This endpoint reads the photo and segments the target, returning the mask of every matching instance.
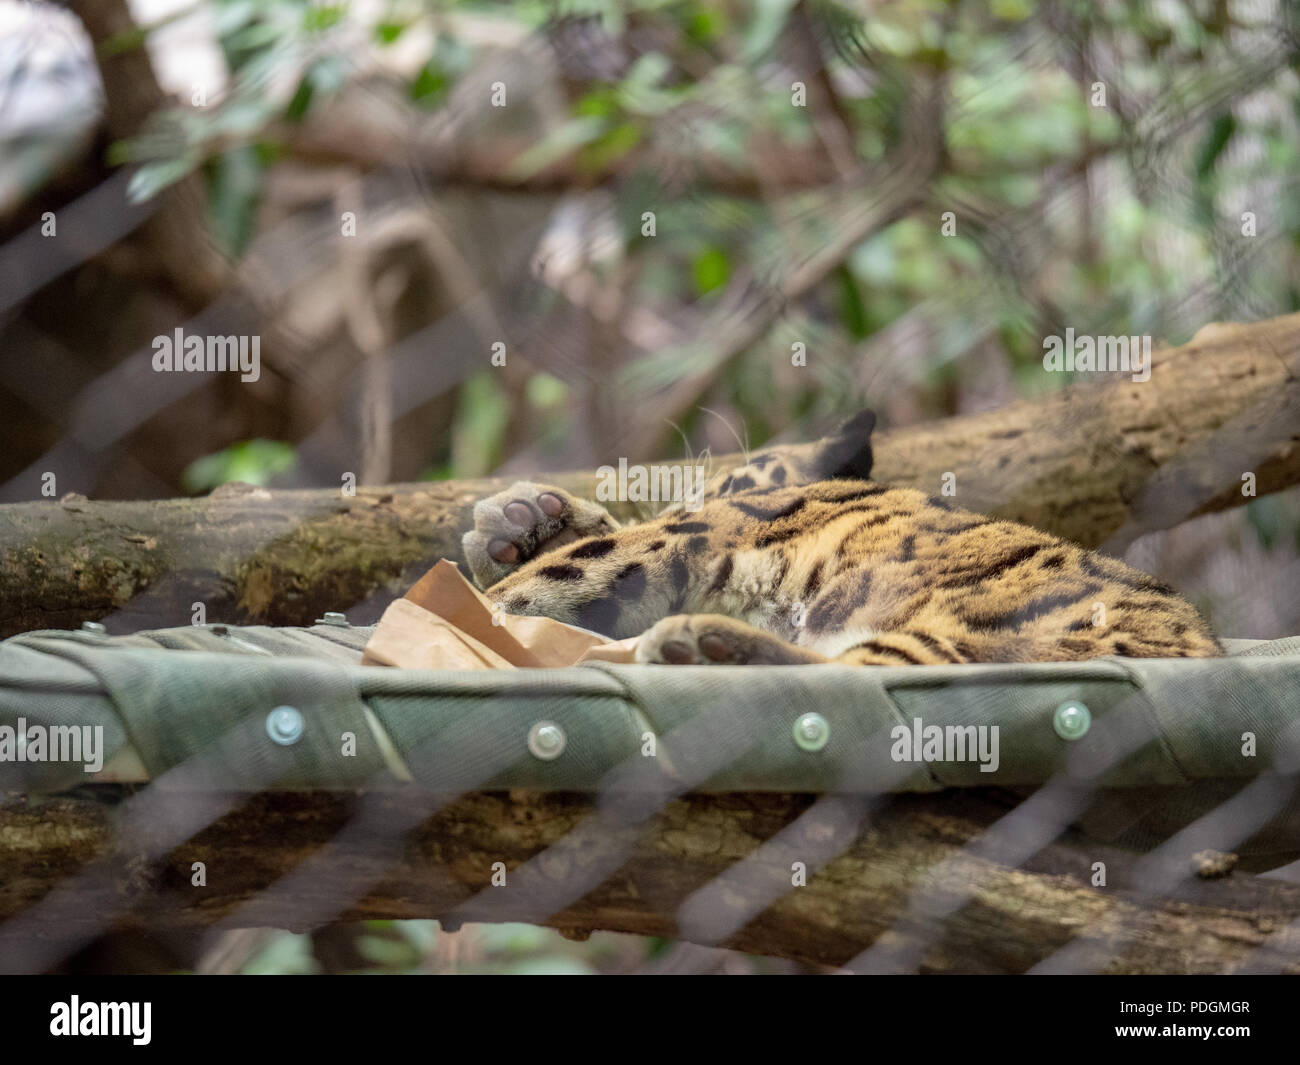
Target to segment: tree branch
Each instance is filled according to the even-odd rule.
[[[598,837],[577,862],[556,845],[595,815],[592,797],[524,792],[471,794],[411,823],[428,796],[401,791],[366,795],[366,822],[400,830],[346,833],[357,814],[356,796],[325,792],[232,796],[233,809],[159,860],[146,840],[122,836],[118,789],[103,784],[38,803],[15,797],[0,806],[0,964],[17,973],[47,966],[111,924],[161,932],[219,926],[305,928],[335,920],[437,918],[545,923],[579,939],[595,928],[670,937],[825,964],[843,965],[877,942],[886,948],[869,966],[888,969],[916,947],[916,958],[901,966],[939,972],[1023,972],[1074,940],[1095,939],[1109,972],[1222,972],[1244,963],[1300,970],[1289,923],[1300,917],[1300,884],[1236,875],[1211,882],[1190,876],[1171,894],[1150,900],[1124,878],[1137,856],[1089,842],[1085,853],[1067,837],[1045,847],[1022,869],[1006,868],[960,849],[1008,811],[1005,797],[980,789],[926,796],[900,796],[857,826],[853,842],[820,868],[809,868],[806,886],[792,887],[789,863],[764,859],[757,848],[814,806],[814,796],[777,794],[690,795],[672,802],[651,820]],[[916,893],[957,886],[971,894],[967,904],[924,925],[909,923],[908,904]],[[595,888],[585,884],[586,867],[610,857],[611,871]],[[1107,862],[1110,887],[1089,886],[1093,861]],[[207,885],[192,885],[192,862],[205,862]],[[490,886],[494,861],[507,867],[505,886]],[[537,912],[538,898],[561,899],[553,912]]]

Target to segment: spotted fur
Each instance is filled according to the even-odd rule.
[[[870,665],[1079,660],[1108,655],[1135,657],[1201,657],[1223,653],[1195,608],[1170,588],[1123,563],[1022,524],[965,511],[917,490],[869,481],[871,417],[867,412],[825,442],[765,452],[714,479],[699,511],[671,509],[644,523],[621,528],[603,509],[553,487],[522,483],[479,503],[464,548],[476,580],[508,613],[551,617],[616,638],[645,634],[636,648],[638,661],[665,663],[836,663]]]

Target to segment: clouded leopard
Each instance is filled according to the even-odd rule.
[[[1196,609],[1167,586],[1123,563],[1022,524],[968,512],[910,488],[872,482],[870,436],[875,419],[868,410],[819,443],[769,449],[710,481],[698,511],[674,507],[643,523],[622,527],[601,507],[557,488],[522,482],[475,505],[473,530],[464,535],[464,552],[476,582],[509,613],[547,616],[619,639],[644,633],[635,650],[638,662],[674,664],[813,664],[883,665],[1078,660],[1107,655],[1138,657],[1215,656],[1223,651]]]

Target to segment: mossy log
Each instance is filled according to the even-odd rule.
[[[306,928],[371,918],[438,918],[447,922],[520,920],[552,926],[577,939],[597,929],[663,936],[834,966],[876,971],[993,972],[1064,969],[1136,973],[1300,969],[1300,884],[1237,874],[1209,881],[1188,873],[1173,888],[1148,897],[1135,882],[1137,855],[1064,837],[1038,851],[1020,868],[1007,868],[963,847],[1007,814],[1013,799],[983,789],[899,798],[865,818],[850,799],[779,794],[685,795],[648,817],[623,817],[585,796],[523,792],[470,794],[446,803],[425,793],[267,793],[251,797],[188,794],[149,788],[131,797],[115,786],[101,785],[37,802],[12,797],[0,805],[0,969],[19,973],[48,969],[108,929],[147,929],[154,935],[200,936],[240,927]],[[792,860],[808,863],[806,886],[792,886]],[[1090,885],[1097,860],[1108,865],[1108,887]],[[194,883],[200,861],[205,884]]]

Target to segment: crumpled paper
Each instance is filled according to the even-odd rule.
[[[443,558],[404,595],[387,608],[363,653],[362,664],[421,669],[476,669],[555,668],[593,661],[632,663],[636,637],[618,641],[547,618],[509,615],[497,610],[490,601],[463,577],[455,564]]]

